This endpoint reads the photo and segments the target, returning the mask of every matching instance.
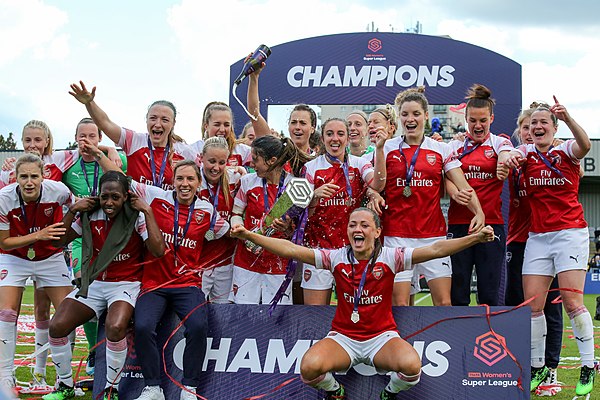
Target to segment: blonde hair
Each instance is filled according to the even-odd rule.
[[[26,129],[30,128],[31,129],[38,129],[42,130],[45,134],[48,141],[48,143],[44,149],[42,156],[51,155],[53,151],[53,138],[50,130],[48,126],[45,122],[38,120],[31,120],[27,122],[23,128],[21,141]]]
[[[231,155],[228,144],[225,138],[216,136],[206,139],[202,152],[203,158],[206,154],[208,149],[214,148],[219,149],[225,150],[228,152],[228,156]],[[221,189],[225,199],[227,207],[229,207],[231,194],[229,187],[228,174],[226,169],[220,178]]]
[[[231,125],[228,133],[225,138],[228,144],[230,154],[232,154],[235,146],[238,142],[236,139],[236,136],[234,132],[234,124],[233,113],[230,107],[225,103],[217,101],[209,102],[203,111],[202,128],[201,126],[203,139],[208,139],[206,127],[209,123],[210,119],[215,111],[220,111],[229,112],[231,119]]]

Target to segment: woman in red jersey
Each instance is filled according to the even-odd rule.
[[[475,191],[485,215],[485,222],[493,227],[498,240],[490,243],[482,243],[452,256],[452,282],[451,293],[452,305],[466,306],[470,304],[472,270],[474,264],[477,276],[478,303],[494,306],[499,304],[499,292],[501,272],[505,264],[505,249],[506,237],[503,217],[501,211],[501,194],[504,180],[508,174],[501,168],[513,147],[510,141],[490,133],[490,127],[494,119],[493,109],[495,102],[491,97],[491,92],[486,86],[475,84],[468,91],[466,108],[467,134],[464,142],[453,140],[449,144],[458,155],[463,173],[469,184]],[[448,236],[456,238],[470,234],[473,229],[471,222],[473,218],[473,212],[460,202],[460,190],[448,179],[445,186],[451,199],[448,215]]]
[[[94,102],[96,87],[90,93],[81,81],[80,85],[72,84],[70,94],[77,100],[84,105],[97,126],[117,145],[123,149],[127,157],[128,168],[127,172],[135,181],[169,190],[173,188],[173,165],[178,161],[186,159],[195,161],[200,155],[173,132],[176,120],[176,109],[172,102],[164,100],[158,100],[151,104],[146,115],[146,121],[148,133],[138,133],[115,124],[101,108]]]
[[[43,288],[55,307],[58,307],[64,298],[72,289],[71,281],[72,277],[62,253],[62,249],[54,247],[52,243],[65,233],[62,222],[62,207],[71,204],[72,194],[63,183],[43,179],[43,162],[37,155],[29,153],[20,157],[16,164],[16,183],[7,186],[0,191],[0,248],[3,252],[0,257],[0,387],[14,387],[15,382],[12,372],[16,343],[16,322],[26,281],[30,277],[36,281],[37,287]]]
[[[306,352],[300,366],[302,380],[309,385],[327,392],[327,399],[345,399],[345,390],[332,376],[331,371],[345,371],[357,363],[369,360],[369,364],[382,371],[392,371],[390,382],[380,395],[380,399],[394,399],[399,391],[406,390],[417,384],[420,378],[421,362],[417,353],[411,345],[399,336],[392,312],[392,295],[394,275],[399,271],[411,269],[414,264],[438,257],[443,257],[477,243],[494,240],[492,228],[486,227],[476,234],[454,240],[443,240],[422,248],[382,247],[380,240],[382,230],[379,218],[375,212],[365,208],[358,208],[351,213],[347,228],[349,246],[336,249],[312,249],[291,244],[287,241],[255,234],[238,225],[233,226],[231,234],[242,239],[249,240],[282,257],[296,259],[303,262],[331,270],[334,275],[339,302],[330,333]]]
[[[402,246],[419,247],[431,244],[446,237],[446,225],[439,202],[444,192],[444,178],[449,180],[459,189],[457,198],[473,213],[468,227],[475,232],[483,227],[485,218],[477,197],[467,182],[455,154],[447,144],[425,136],[425,124],[428,119],[428,104],[423,88],[412,88],[398,94],[395,103],[399,110],[398,122],[402,130],[402,135],[386,141],[384,149],[386,171],[383,173],[387,177],[385,192],[387,208],[383,213],[383,225],[384,245],[398,247]],[[452,270],[450,257],[431,260],[414,266],[413,270],[401,272],[395,276],[394,295],[394,305],[408,305],[412,279],[417,281],[420,274],[424,275],[428,283],[434,305],[444,306],[451,305],[451,282]]]
[[[317,116],[314,110],[309,106],[305,104],[296,104],[290,114],[288,121],[288,134],[295,146],[302,152],[311,156],[315,155],[314,151],[310,147],[309,143],[311,135],[316,131],[317,125]],[[260,101],[258,87],[259,76],[264,67],[264,62],[263,66],[249,75],[247,98],[249,112],[255,117],[251,118],[254,129],[256,138],[271,134],[271,130],[266,120],[260,113]]]
[[[321,132],[326,153],[306,164],[306,177],[315,190],[311,204],[304,242],[307,247],[318,248],[338,248],[349,244],[343,232],[347,226],[349,213],[360,205],[370,185],[376,190],[382,190],[385,181],[373,179],[374,171],[370,163],[364,158],[348,154],[349,130],[347,122],[337,118],[332,118],[322,123]],[[329,271],[316,269],[313,265],[305,264],[303,268],[302,283],[305,304],[312,305],[329,304],[334,276]],[[385,165],[379,168],[385,170]]]
[[[66,234],[56,243],[62,247],[78,237],[86,237],[83,214],[76,218],[81,213],[86,213],[92,242],[92,257],[87,267],[91,267],[93,259],[100,259],[102,252],[111,251],[104,248],[109,235],[120,235],[126,233],[112,228],[122,227],[121,221],[129,217],[133,220],[137,216],[131,236],[118,253],[111,254],[112,262],[93,279],[84,297],[78,288],[71,292],[58,308],[50,324],[50,346],[60,383],[54,392],[44,396],[44,400],[64,400],[74,395],[74,384],[72,376],[72,346],[67,336],[78,326],[94,318],[98,318],[107,310],[105,326],[106,332],[106,384],[103,399],[118,399],[118,386],[127,355],[126,331],[133,315],[136,300],[140,290],[144,244],[153,256],[160,257],[164,254],[165,246],[151,208],[136,196],[129,194],[129,183],[124,175],[115,171],[109,171],[100,178],[98,197],[83,198],[70,207],[63,220],[64,225],[69,227]]]
[[[511,167],[522,166],[531,208],[531,225],[525,251],[523,266],[523,285],[525,298],[535,297],[530,304],[532,309],[531,329],[532,333],[531,346],[531,390],[535,390],[548,376],[549,370],[545,363],[545,347],[546,323],[543,309],[547,291],[555,275],[558,275],[559,287],[574,289],[561,291],[562,303],[570,318],[581,359],[580,378],[576,387],[576,396],[586,395],[592,391],[595,376],[594,355],[594,329],[591,316],[583,303],[583,294],[589,249],[588,231],[582,207],[578,200],[578,193],[580,177],[580,160],[590,151],[591,143],[584,129],[570,116],[565,107],[554,98],[555,104],[551,106],[541,105],[531,115],[530,127],[533,143],[520,146],[512,154],[507,165]],[[575,137],[554,147],[553,143],[559,120],[563,121]]]
[[[207,139],[203,146],[201,171],[203,176],[199,194],[200,198],[212,204],[222,218],[228,222],[231,218],[235,195],[239,189],[241,175],[232,169],[227,167],[230,152],[228,142],[222,137],[215,136]],[[231,290],[232,280],[233,257],[237,241],[238,240],[225,236],[213,241],[209,244],[205,241],[203,257],[208,268],[202,275],[202,289],[206,297],[213,303],[229,303],[229,294]],[[214,227],[217,215],[213,214],[211,225],[207,234],[208,239],[214,237]]]
[[[308,157],[295,146],[289,138],[281,139],[269,135],[256,138],[252,145],[252,155],[254,172],[243,176],[234,203],[232,223],[242,224],[251,230],[260,228],[264,218],[284,192],[289,181],[302,170]],[[249,248],[244,243],[238,242],[234,258],[233,277],[231,300],[239,304],[268,304],[274,297],[285,278],[286,270],[286,261],[268,252]],[[285,222],[278,218],[272,227],[265,226],[264,230],[274,228],[278,237],[290,237],[292,231],[289,217]],[[280,304],[292,304],[292,287],[288,286],[285,297]],[[292,166],[293,174],[286,172],[283,167],[287,164]]]
[[[234,128],[233,113],[231,109],[226,103],[215,101],[209,103],[205,108],[203,113],[202,128],[202,133],[203,139],[199,140],[191,145],[200,154],[202,154],[204,144],[207,139],[213,137],[223,137],[227,142],[230,154],[227,165],[234,167],[246,167],[250,165],[251,159],[251,151],[250,146],[242,141],[238,141],[234,132]]]

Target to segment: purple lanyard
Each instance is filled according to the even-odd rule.
[[[206,183],[208,192],[209,194],[209,199],[214,209],[210,224],[209,230],[212,231],[216,223],[217,216],[218,212],[219,194],[220,190],[220,180],[216,188],[215,194],[213,195],[210,188],[208,181],[207,182],[206,177],[203,172],[204,179]]]
[[[346,184],[346,188],[347,194],[349,198],[352,198],[352,189],[349,176],[349,172],[348,157],[347,155],[344,162],[343,162],[336,157],[329,154],[330,153],[325,153],[326,158],[333,164],[336,163],[340,164],[344,174]]]
[[[469,139],[467,138],[465,138],[465,140],[463,148],[463,152],[458,156],[458,160],[461,160],[462,158],[476,150],[481,144],[482,143],[479,143],[473,146],[469,149],[467,150],[469,143]]]
[[[413,156],[411,159],[410,167],[406,161],[406,157],[402,149],[404,143],[403,139],[399,145],[399,151],[402,156],[403,156],[407,172],[406,173],[406,186],[409,187],[414,173],[414,169],[416,164],[417,158],[419,154],[421,146],[423,142],[423,141],[419,145]]]
[[[150,167],[152,175],[153,186],[160,187],[163,180],[165,168],[166,168],[168,154],[170,149],[169,143],[167,143],[164,149],[163,159],[162,160],[158,178],[156,177],[154,157],[154,149],[149,136],[148,137],[148,146],[150,154],[150,159],[151,163]]]
[[[268,197],[267,182],[265,178],[262,178],[263,195],[264,205],[264,214],[267,214],[270,210],[269,200]],[[282,170],[281,172],[280,181],[278,187],[278,191],[274,203],[276,202],[283,193],[285,189],[285,184],[286,172]]]
[[[176,193],[177,192],[173,191],[174,201],[174,226],[173,235],[174,257],[177,262],[177,251],[180,245],[178,234],[179,210],[179,204]],[[194,208],[196,200],[196,197],[194,197],[189,207],[188,211],[187,220],[183,230],[181,240],[185,238],[190,225],[192,216],[194,212]]]
[[[26,206],[22,197],[21,192],[18,186],[16,191],[17,191],[21,212],[24,219],[25,224],[28,228],[28,233],[33,233],[33,229],[35,228],[35,223],[37,215],[38,206],[41,200],[43,187],[40,187],[40,193],[38,198],[35,203],[35,209],[32,223],[31,227],[29,224],[26,213]]]
[[[523,173],[523,172],[522,168],[515,168],[513,171],[513,185],[516,198],[520,197],[519,193],[520,187],[520,179]]]
[[[359,283],[358,289],[355,288],[353,313],[358,313],[358,307],[363,289],[366,282],[367,273],[369,268],[369,264],[374,267],[375,261],[375,249],[374,249],[364,270],[361,279]],[[355,274],[354,263],[357,262],[354,256],[351,246],[348,252],[348,258],[350,262],[352,271],[352,285],[354,289],[354,278]]]
[[[537,154],[542,161],[552,172],[556,173],[560,177],[564,179],[566,179],[564,174],[554,166],[554,165],[556,161],[550,162],[536,147],[535,149]],[[548,151],[548,154],[553,147],[552,145]]]
[[[98,162],[94,161],[93,187],[90,187],[87,172],[86,173],[85,163],[83,159],[84,158],[80,158],[80,166],[82,170],[87,187],[88,187],[89,195],[93,197],[97,195],[98,186],[99,172],[99,166]]]

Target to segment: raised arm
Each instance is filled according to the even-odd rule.
[[[262,247],[266,250],[281,257],[288,259],[295,259],[299,261],[313,265],[316,263],[314,254],[312,250],[305,247],[294,244],[287,240],[263,236],[249,231],[240,224],[236,224],[231,228],[230,235],[233,237],[243,240],[248,240]]]
[[[260,101],[258,87],[258,80],[261,72],[264,67],[264,63],[261,67],[248,76],[248,87],[247,98],[248,110],[257,120],[251,119],[256,138],[263,136],[270,135],[270,129],[266,120],[260,113]]]
[[[493,229],[488,225],[478,232],[467,236],[455,239],[439,240],[428,246],[413,249],[412,262],[413,265],[434,259],[449,256],[474,245],[478,243],[489,242],[493,241],[495,238]]]
[[[104,172],[113,171],[124,173],[121,168],[116,165],[100,148],[95,146],[87,139],[82,139],[81,144],[82,152],[92,155],[96,161],[97,161]]]
[[[109,116],[94,102],[96,87],[93,87],[91,92],[89,92],[83,82],[79,81],[81,87],[74,83],[70,85],[71,89],[70,94],[81,103],[84,104],[90,116],[101,131],[105,133],[115,144],[118,144],[121,134],[121,127],[110,120]]]
[[[555,103],[550,110],[557,118],[565,123],[574,136],[575,142],[572,147],[573,155],[578,159],[584,158],[591,148],[591,142],[586,132],[569,114],[564,106],[560,104],[555,96],[553,96]]]

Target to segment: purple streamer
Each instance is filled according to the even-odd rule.
[[[287,289],[294,278],[298,262],[296,259],[290,259],[286,267],[286,274],[283,282],[271,301],[269,309],[269,316],[272,316],[272,313],[281,299],[283,298]],[[305,229],[308,217],[308,212],[309,208],[307,207],[302,212],[300,216],[298,225],[292,236],[291,242],[297,245],[302,245],[304,239]]]

